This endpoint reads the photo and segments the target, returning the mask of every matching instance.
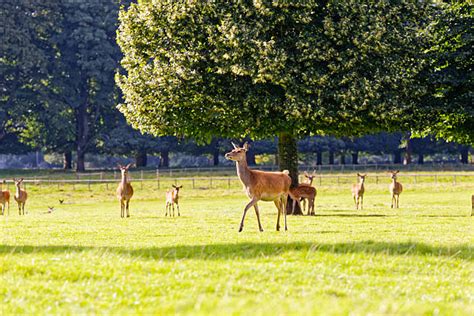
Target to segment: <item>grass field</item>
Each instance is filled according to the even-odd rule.
[[[258,232],[255,212],[249,210],[243,233],[237,231],[246,199],[241,188],[191,189],[186,183],[181,193],[181,217],[164,218],[164,184],[159,191],[154,184],[135,185],[136,192],[131,204],[131,218],[121,220],[119,206],[114,196],[115,185],[92,185],[91,190],[86,186],[27,185],[30,196],[27,206],[28,215],[20,217],[13,202],[9,216],[1,217],[0,274],[0,296],[1,314],[168,314],[308,314],[415,314],[472,315],[474,311],[473,218],[468,216],[471,209],[470,198],[474,191],[474,183],[464,181],[453,186],[448,177],[446,183],[437,185],[426,183],[408,184],[400,199],[401,209],[389,209],[388,183],[367,183],[364,211],[354,211],[348,184],[319,187],[316,202],[317,216],[289,216],[289,232],[275,232],[276,211],[272,203],[261,203],[263,233]],[[54,206],[55,210],[49,214],[47,206]],[[64,204],[59,204],[58,199],[65,199]]]

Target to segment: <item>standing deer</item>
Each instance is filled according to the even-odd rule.
[[[165,208],[166,208],[165,216],[169,215],[168,214],[168,208],[169,210],[169,214],[171,218],[171,207],[173,211],[173,218],[175,215],[174,208],[174,204],[176,204],[178,212],[178,216],[180,216],[179,205],[179,190],[183,187],[181,186],[183,185],[179,186],[172,185],[173,189],[171,191],[167,189],[166,196],[166,204]]]
[[[365,173],[364,175],[357,173],[358,179],[359,182],[355,184],[352,184],[352,194],[354,201],[356,209],[357,211],[359,208],[359,202],[361,211],[363,208],[363,197],[365,190],[364,185],[365,179],[367,175]]]
[[[391,208],[394,208],[394,204],[396,209],[399,208],[399,195],[402,193],[403,189],[402,184],[396,181],[399,170],[395,170],[397,171],[390,171],[392,181],[389,186],[389,190],[391,195]]]
[[[313,181],[315,177],[316,176],[314,170],[313,172],[310,176],[305,170],[304,175],[309,181],[308,183],[301,183],[300,186],[312,186]],[[306,208],[306,203],[307,199],[303,197],[301,197],[301,200],[303,204],[303,205],[302,209],[303,213]],[[314,215],[314,204],[317,193],[316,189],[313,190],[315,190],[313,204],[313,210],[312,214],[310,214],[310,211],[308,207],[308,215]],[[300,203],[300,207],[301,209],[301,205]],[[310,205],[307,206],[310,207]],[[294,213],[294,208],[293,211]]]
[[[18,180],[17,179],[13,179],[16,189],[14,197],[15,201],[18,203],[19,215],[25,215],[25,204],[28,196],[26,190],[20,188],[20,186],[24,179],[22,178]]]
[[[9,216],[10,204],[10,192],[7,190],[3,190],[3,187],[1,191],[0,189],[0,203],[2,207],[1,211],[1,215],[4,215],[5,213],[6,208],[6,204],[8,204],[8,214]],[[7,183],[5,182],[7,181],[3,180],[3,185]]]
[[[245,215],[249,208],[254,207],[256,214],[260,231],[264,231],[260,221],[259,211],[257,201],[273,201],[278,210],[276,229],[278,232],[280,229],[280,214],[284,214],[285,230],[287,230],[286,205],[291,183],[291,179],[286,170],[282,172],[267,172],[256,170],[251,170],[247,164],[246,153],[249,148],[248,142],[244,144],[242,148],[232,143],[234,150],[225,154],[225,158],[236,162],[237,173],[243,185],[248,196],[251,200],[245,207],[239,229],[239,233],[243,230]]]
[[[129,202],[133,195],[133,189],[128,179],[128,170],[131,165],[130,163],[126,166],[118,165],[121,172],[121,181],[117,187],[116,194],[120,202],[121,212],[121,217],[124,218],[125,216],[125,209],[126,211],[126,216],[130,218],[129,209]]]
[[[300,200],[303,199],[308,199],[308,210],[307,215],[315,215],[314,208],[315,203],[315,199],[317,192],[315,188],[307,184],[301,184],[296,187],[290,189],[290,193],[293,200],[292,211],[293,214],[297,202],[301,209],[301,205]]]

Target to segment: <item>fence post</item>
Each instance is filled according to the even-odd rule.
[[[160,185],[159,178],[160,174],[159,173],[159,169],[156,169],[156,175],[157,185],[157,189],[160,189]]]
[[[376,176],[375,181],[376,179],[376,184],[380,183],[379,182],[378,176]]]
[[[195,178],[192,178],[192,188],[195,189]]]
[[[453,178],[453,185],[456,185],[456,175],[454,175]]]
[[[212,177],[210,177],[210,189],[212,189]]]
[[[230,182],[231,182],[230,178],[228,178],[228,189],[230,189]]]
[[[91,182],[89,179],[88,184],[88,188],[90,192],[91,188],[91,186],[90,188],[91,184]]]
[[[474,216],[474,195],[472,195],[471,199],[473,200],[471,201],[472,203],[471,216]]]

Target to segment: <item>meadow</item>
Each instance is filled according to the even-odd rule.
[[[181,217],[164,217],[164,190],[176,179],[162,179],[159,190],[156,182],[132,183],[136,191],[131,203],[131,218],[121,219],[119,205],[115,197],[115,184],[26,184],[30,196],[26,208],[29,214],[20,217],[13,200],[9,216],[0,217],[1,236],[0,253],[0,302],[2,315],[23,314],[230,314],[278,315],[301,314],[322,315],[409,314],[473,315],[474,311],[473,218],[469,216],[471,211],[471,196],[474,192],[473,177],[458,178],[455,186],[450,176],[415,182],[407,181],[400,199],[400,209],[390,209],[389,179],[380,174],[380,180],[368,177],[363,211],[354,209],[349,183],[335,182],[319,187],[317,180],[316,216],[288,216],[288,231],[275,232],[276,210],[272,203],[259,203],[264,232],[259,232],[254,211],[248,211],[243,233],[236,232],[247,200],[238,181],[215,183],[213,189],[197,184],[193,190],[190,180],[184,182],[180,200]]]

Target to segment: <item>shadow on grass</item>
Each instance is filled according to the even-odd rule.
[[[184,245],[176,246],[136,248],[129,249],[121,247],[93,247],[68,245],[58,246],[20,246],[0,245],[0,254],[17,254],[48,253],[55,254],[94,251],[102,253],[110,253],[157,260],[196,259],[218,260],[223,259],[249,259],[263,257],[276,257],[289,252],[311,252],[315,253],[322,252],[337,254],[378,254],[398,256],[418,256],[451,257],[473,261],[473,247],[469,245],[460,245],[452,247],[434,246],[423,243],[411,242],[396,243],[392,242],[378,242],[369,240],[349,243],[313,243],[301,242],[279,243],[250,243],[195,245]]]

